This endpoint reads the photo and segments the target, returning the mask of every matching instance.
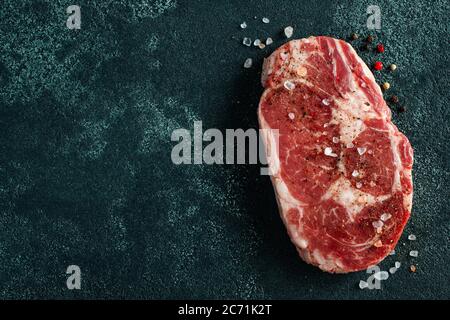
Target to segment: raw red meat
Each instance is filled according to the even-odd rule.
[[[263,138],[272,174],[272,180],[281,215],[292,241],[303,259],[325,271],[340,273],[362,270],[378,263],[393,250],[410,215],[412,203],[412,177],[413,151],[408,140],[391,121],[391,113],[371,72],[350,45],[344,41],[322,36],[290,41],[276,50],[264,63],[262,81],[265,91],[261,98],[258,114],[261,129],[279,129],[279,140],[272,131],[265,131]]]

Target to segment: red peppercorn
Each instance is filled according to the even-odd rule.
[[[384,67],[383,66],[382,62],[378,61],[377,60],[374,64],[374,66],[373,66],[375,70],[379,71],[380,70]]]
[[[381,43],[377,45],[377,51],[380,53],[384,53],[385,49],[383,43],[382,45]]]

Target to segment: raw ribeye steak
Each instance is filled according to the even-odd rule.
[[[289,42],[279,48],[264,62],[262,80],[265,91],[261,98],[258,113],[260,128],[279,130],[264,130],[263,138],[272,174],[271,178],[282,218],[291,239],[303,259],[325,271],[340,273],[362,270],[378,263],[393,250],[410,215],[412,203],[412,176],[413,151],[408,140],[391,121],[391,112],[385,101],[372,73],[348,43],[328,37],[319,36]]]

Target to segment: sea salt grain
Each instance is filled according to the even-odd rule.
[[[383,222],[378,220],[379,221],[375,221],[372,223],[373,227],[378,229],[379,228],[383,227]]]
[[[262,22],[266,24],[270,22],[270,21],[267,17],[263,17],[262,20]]]
[[[295,84],[292,82],[288,80],[284,82],[284,87],[288,90],[293,90],[295,88]]]
[[[327,146],[324,150],[324,153],[326,156],[337,157],[337,154],[333,153],[333,152],[332,148],[328,147]]]
[[[328,106],[330,105],[330,101],[327,99],[323,99],[322,102],[323,105]]]
[[[243,39],[243,44],[246,46],[250,47],[252,42],[252,40],[250,38],[246,37]]]
[[[359,284],[359,288],[362,289],[366,288],[368,287],[368,283],[366,281],[360,280]]]
[[[273,43],[273,39],[269,37],[269,38],[266,39],[266,45],[269,45]]]
[[[381,271],[379,272],[378,272],[374,274],[374,278],[381,281],[386,280],[389,278],[389,273],[386,271]]]
[[[332,148],[328,147],[327,146],[324,150],[324,154],[328,156],[329,156],[333,153]]]
[[[395,267],[391,267],[389,270],[390,273],[393,274],[397,271],[397,268]]]
[[[380,216],[380,220],[382,221],[386,221],[392,217],[392,215],[388,213],[384,213]]]
[[[418,257],[418,251],[417,250],[413,250],[411,251],[410,251],[409,255],[412,257]]]
[[[337,137],[333,137],[332,140],[332,142],[336,144],[339,143],[339,138]]]
[[[397,261],[395,262],[395,266],[398,270],[401,266],[401,262]]]
[[[261,44],[261,40],[260,39],[256,39],[255,41],[254,39],[253,45],[255,46],[259,46]]]
[[[408,240],[413,241],[417,240],[416,239],[416,236],[414,234],[410,234],[408,237]]]
[[[356,182],[356,188],[360,189],[362,187],[362,183],[358,182],[357,184]]]
[[[244,63],[244,68],[251,68],[252,64],[252,60],[251,58],[247,58]]]
[[[288,114],[289,119],[294,120],[295,118],[295,114],[291,112]]]
[[[247,25],[245,21],[244,22],[240,24],[240,27],[243,29],[247,28]]]
[[[354,144],[350,142],[351,143],[349,143],[345,146],[348,148],[353,148],[354,146]]]
[[[355,170],[352,172],[352,176],[354,177],[358,177],[359,176],[359,172]]]
[[[289,26],[285,28],[284,31],[285,36],[288,38],[292,37],[293,33],[293,27]]]
[[[359,155],[363,155],[367,150],[367,148],[363,147],[359,147],[358,146],[357,151]]]

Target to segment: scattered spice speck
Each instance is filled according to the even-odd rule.
[[[378,53],[384,53],[385,51],[385,49],[383,44],[379,43],[376,48]]]
[[[390,83],[388,82],[384,82],[382,85],[382,89],[386,91],[387,90],[390,88]]]
[[[417,269],[415,265],[411,265],[410,267],[410,271],[414,273],[418,270]]]
[[[393,103],[398,103],[399,101],[399,100],[398,96],[394,95],[392,97],[391,95],[390,101]]]
[[[357,40],[359,37],[357,33],[352,33],[351,36],[352,41],[353,40]]]
[[[383,69],[383,65],[381,61],[376,61],[374,64],[373,68],[378,71],[382,70]]]
[[[366,40],[368,43],[372,43],[374,39],[375,38],[371,35],[368,35],[366,39]]]
[[[289,119],[294,120],[295,118],[295,114],[291,112],[288,114]]]
[[[370,49],[370,45],[366,43],[361,46],[361,50],[366,51]]]

